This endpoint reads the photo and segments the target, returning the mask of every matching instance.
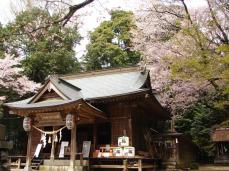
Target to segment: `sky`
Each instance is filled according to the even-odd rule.
[[[121,9],[135,11],[142,7],[143,3],[144,0],[95,0],[93,3],[77,11],[77,13],[80,17],[79,16],[78,22],[80,23],[79,27],[79,31],[81,35],[83,38],[80,44],[81,45],[76,46],[75,49],[78,58],[84,54],[86,45],[89,42],[88,37],[88,33],[98,26],[101,22],[105,20],[109,20],[109,11],[112,9]],[[14,9],[15,8],[19,9],[23,8],[23,7],[20,2],[24,0],[0,0],[0,21],[3,25],[10,21],[14,19],[12,11],[12,5]],[[206,5],[206,0],[186,0],[187,5],[189,9],[194,9],[202,7]],[[73,0],[72,4],[77,4],[84,0]],[[70,1],[72,0],[67,0]]]

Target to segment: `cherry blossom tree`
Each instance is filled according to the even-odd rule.
[[[41,85],[36,83],[32,81],[31,81],[25,76],[22,73],[22,69],[19,67],[21,58],[14,58],[13,56],[6,54],[5,53],[5,57],[2,59],[0,59],[0,101],[2,101],[6,100],[9,96],[8,92],[12,93],[13,92],[19,95],[20,96],[22,96],[28,93],[32,93],[36,91],[40,86]]]
[[[208,6],[204,9],[193,11],[188,8],[186,4],[186,0],[162,0],[164,1],[149,0],[148,7],[136,13],[136,21],[139,29],[134,35],[135,41],[135,48],[141,51],[143,55],[142,65],[144,65],[151,70],[152,87],[159,92],[160,102],[171,111],[174,117],[175,125],[176,130],[192,137],[192,141],[200,148],[202,158],[206,160],[215,155],[214,150],[214,144],[211,140],[210,136],[210,132],[213,126],[227,120],[229,116],[227,107],[229,102],[229,41],[228,43],[229,31],[228,27],[229,19],[228,5],[226,1],[216,0],[206,0]]]
[[[160,102],[165,106],[169,108],[173,114],[181,113],[188,109],[202,98],[204,93],[213,94],[218,91],[216,85],[221,88],[226,79],[222,80],[220,85],[216,77],[218,74],[223,65],[216,65],[220,62],[223,63],[218,55],[217,48],[222,44],[228,44],[228,31],[227,27],[228,19],[228,15],[227,10],[223,4],[216,0],[208,1],[208,8],[193,11],[188,8],[184,0],[164,1],[150,0],[146,3],[151,5],[143,6],[143,9],[136,12],[136,22],[139,29],[134,33],[135,44],[135,48],[141,51],[143,55],[142,64],[151,70],[152,87],[158,91],[160,95]],[[209,65],[198,65],[198,59],[203,59],[207,57]],[[214,66],[220,66],[216,67],[210,68]],[[215,60],[210,60],[214,58]]]

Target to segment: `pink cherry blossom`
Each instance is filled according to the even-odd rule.
[[[23,69],[19,67],[21,59],[19,58],[15,58],[12,56],[8,54],[5,54],[5,57],[2,59],[0,59],[0,88],[3,89],[10,89],[16,92],[21,96],[25,95],[27,93],[31,92],[35,92],[40,86],[40,84],[38,84],[30,80],[25,76],[22,73]],[[4,101],[7,97],[7,94],[3,96],[0,96],[0,101]]]

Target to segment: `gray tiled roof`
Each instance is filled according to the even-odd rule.
[[[81,89],[82,97],[85,99],[97,98],[110,96],[119,95],[125,94],[138,91],[141,90],[141,89],[145,82],[147,78],[149,72],[131,71],[130,72],[126,72],[122,73],[121,72],[105,74],[101,75],[93,75],[85,77],[81,77],[69,78],[62,78],[62,79],[71,84]]]
[[[96,98],[100,98],[112,96],[117,96],[125,94],[129,94],[137,92],[144,90],[143,86],[145,83],[149,74],[149,71],[142,71],[136,68],[129,68],[127,69],[109,70],[97,72],[85,73],[69,76],[64,76],[59,78],[57,77],[50,77],[49,81],[51,81],[56,88],[66,96],[70,100],[48,102],[40,103],[30,103],[39,93],[39,92],[34,96],[28,99],[11,103],[6,103],[5,106],[18,107],[32,107],[56,105],[67,102],[82,99],[86,100]],[[41,89],[42,90],[43,86]]]
[[[36,103],[25,103],[25,100],[24,103],[21,101],[19,101],[11,103],[7,103],[4,105],[14,108],[22,108],[26,109],[31,108],[39,108],[48,107],[62,105],[71,103],[77,101],[75,100],[60,100],[56,101],[48,101]]]

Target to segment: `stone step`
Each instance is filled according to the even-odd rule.
[[[198,171],[229,171],[229,166],[200,166]]]

